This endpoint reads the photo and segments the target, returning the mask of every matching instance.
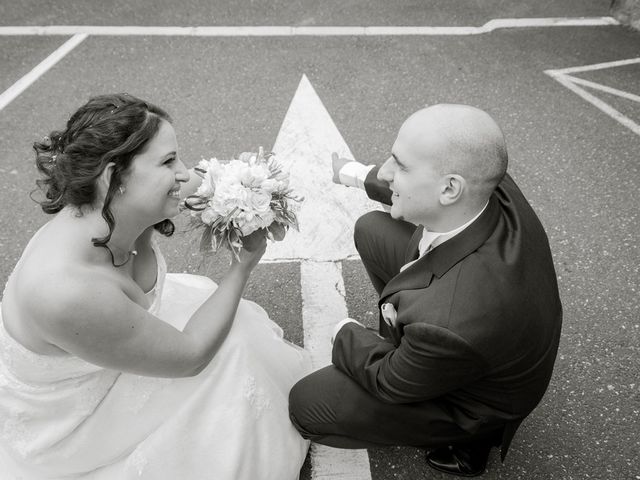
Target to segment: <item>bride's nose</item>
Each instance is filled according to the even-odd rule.
[[[177,168],[175,177],[177,182],[186,182],[190,179],[190,175],[186,167],[182,161],[178,160]]]

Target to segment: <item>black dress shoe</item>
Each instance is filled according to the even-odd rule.
[[[466,445],[443,447],[427,452],[426,457],[427,464],[432,468],[441,472],[457,476],[470,477],[478,476],[484,473],[492,444],[488,443],[483,445]]]

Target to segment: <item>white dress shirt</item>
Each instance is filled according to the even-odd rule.
[[[342,185],[364,189],[364,183],[367,175],[376,165],[365,165],[357,161],[353,161],[345,164],[339,172],[339,178]]]

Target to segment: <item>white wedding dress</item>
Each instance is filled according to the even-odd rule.
[[[0,479],[86,479],[287,480],[297,479],[309,445],[291,425],[288,415],[288,392],[295,382],[311,370],[307,352],[282,340],[282,331],[257,304],[242,299],[231,330],[223,345],[208,366],[196,377],[172,379],[141,376],[105,369],[73,356],[62,357],[39,355],[25,348],[0,327]],[[163,320],[181,329],[192,314],[217,286],[207,277],[183,274],[167,274],[165,261],[154,244],[159,271],[150,311]]]

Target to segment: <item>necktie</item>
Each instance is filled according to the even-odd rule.
[[[424,230],[423,234],[418,246],[418,257],[402,266],[400,270],[401,272],[410,266],[431,250],[431,246],[436,237],[440,235],[435,233]]]

